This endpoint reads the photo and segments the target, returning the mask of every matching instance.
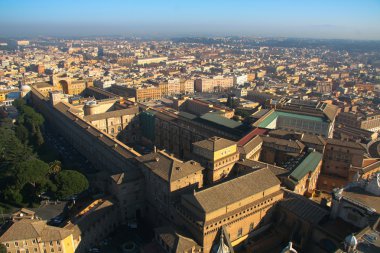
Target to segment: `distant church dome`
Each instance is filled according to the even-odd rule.
[[[353,234],[349,235],[345,238],[345,243],[347,247],[356,247],[358,242],[356,238]]]

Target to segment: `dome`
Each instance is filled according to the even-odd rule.
[[[345,244],[349,247],[356,247],[358,242],[357,241],[356,237],[352,234],[350,235],[348,235],[345,239]]]
[[[368,147],[368,151],[371,156],[371,157],[375,158],[379,158],[380,156],[380,140],[378,139],[374,142]]]
[[[27,85],[22,85],[21,87],[21,91],[25,92],[29,92],[31,89],[31,87]]]
[[[290,243],[280,252],[283,253],[297,253],[297,252],[293,247],[293,246],[292,242],[288,242]]]
[[[366,187],[366,191],[373,194],[377,196],[380,196],[380,173],[377,173],[368,183]]]
[[[229,248],[224,242],[224,237],[223,232],[222,232],[219,243],[218,245],[214,245],[216,246],[213,252],[216,253],[230,253],[230,249]]]
[[[221,242],[216,252],[219,253],[230,253],[229,247],[222,242],[222,244]]]
[[[87,101],[85,104],[85,105],[90,107],[98,105],[96,104],[98,103],[94,100],[90,100],[92,101]]]

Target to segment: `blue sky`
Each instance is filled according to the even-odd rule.
[[[229,35],[320,38],[371,39],[380,40],[380,0],[227,0],[110,0],[0,0],[0,36],[60,35],[125,35],[180,36],[184,35],[203,36],[222,36]]]

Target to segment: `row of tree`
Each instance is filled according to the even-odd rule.
[[[37,147],[41,146],[44,142],[42,131],[44,120],[43,116],[35,111],[32,107],[28,106],[23,99],[19,99],[14,102],[14,106],[18,109],[19,114],[15,128],[16,135],[20,140],[23,143],[32,145],[37,148]]]
[[[70,170],[62,170],[62,166],[60,162],[56,161],[49,164],[39,159],[34,150],[43,143],[42,129],[44,120],[41,114],[37,113],[33,108],[28,106],[22,101],[19,100],[14,103],[20,114],[15,125],[10,120],[5,119],[0,122],[0,199],[6,203],[18,206],[32,205],[40,200],[39,196],[44,193],[54,198],[60,199],[64,199],[81,192],[87,189],[89,184],[85,176],[76,171]]]

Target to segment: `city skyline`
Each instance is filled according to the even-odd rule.
[[[110,1],[27,1],[23,0],[15,1],[4,0],[0,2],[0,28],[2,37],[59,36],[81,36],[97,35],[101,36],[116,35],[154,37],[197,36],[245,36],[268,37],[288,37],[334,39],[380,40],[380,18],[378,14],[380,10],[380,2],[371,0],[361,1],[238,1],[121,1],[114,0]]]

